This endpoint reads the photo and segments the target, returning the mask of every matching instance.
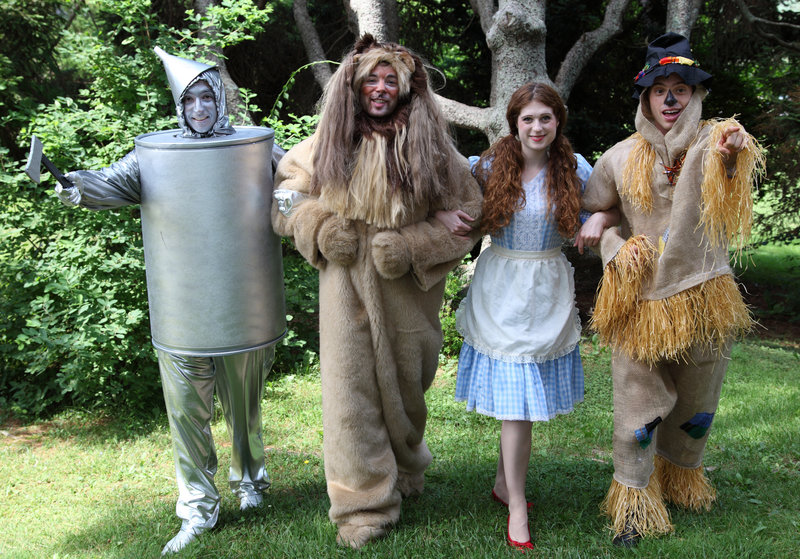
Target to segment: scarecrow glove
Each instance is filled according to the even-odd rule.
[[[396,279],[404,275],[409,272],[411,266],[412,256],[411,251],[406,241],[400,233],[396,231],[384,231],[376,234],[372,241],[372,253],[373,259],[376,269],[381,276],[386,279]]]
[[[358,235],[351,220],[334,215],[325,220],[318,231],[318,240],[319,250],[323,257],[328,261],[344,267],[350,266],[355,261],[358,250]]]

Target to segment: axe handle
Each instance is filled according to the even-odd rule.
[[[58,181],[64,188],[72,189],[74,186],[60,171],[43,153],[41,157],[42,162],[47,169]]]

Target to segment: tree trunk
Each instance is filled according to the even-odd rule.
[[[566,101],[581,72],[589,62],[596,51],[613,37],[622,31],[622,22],[624,14],[630,4],[630,0],[610,0],[607,6],[603,22],[600,27],[592,31],[584,33],[576,42],[567,54],[562,62],[555,81],[557,89],[562,97]]]
[[[319,61],[327,59],[318,34],[313,26],[313,22],[308,12],[307,4],[307,0],[293,0],[293,13],[301,38],[310,61]],[[326,64],[316,64],[311,67],[315,80],[323,90],[332,74],[330,67]]]
[[[566,102],[581,73],[600,47],[621,31],[623,18],[632,0],[608,0],[602,24],[595,29],[584,33],[571,48],[560,65],[555,82],[548,76],[545,57],[546,31],[546,0],[470,0],[470,5],[478,17],[492,56],[492,71],[489,107],[485,108],[470,106],[439,96],[437,98],[447,119],[456,126],[483,131],[491,143],[507,132],[505,109],[512,92],[525,83],[533,81],[545,82],[554,86]],[[397,11],[396,0],[343,0],[355,35],[369,32],[382,41],[397,41]],[[703,0],[669,0],[666,29],[688,36],[698,15]],[[298,23],[310,60],[324,59],[317,50],[308,46],[319,42],[316,31],[306,21],[305,0],[295,0],[295,10],[302,2],[303,8]]]
[[[254,121],[251,114],[246,108],[238,86],[231,77],[227,69],[224,57],[220,48],[212,48],[209,57],[217,67],[225,89],[227,110],[229,115],[231,124],[248,125],[253,125]],[[209,6],[218,4],[218,0],[193,0],[194,9],[201,15],[205,15]],[[211,36],[217,32],[215,28],[211,27],[201,32]]]
[[[666,25],[666,31],[678,33],[689,39],[691,34],[691,30],[699,14],[702,0],[669,0],[668,7]]]
[[[370,33],[380,42],[397,42],[399,22],[396,0],[343,0],[351,20],[355,22],[354,35],[359,36],[365,33]]]

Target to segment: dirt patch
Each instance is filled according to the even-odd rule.
[[[0,440],[7,444],[14,445],[20,445],[37,447],[42,445],[41,439],[53,426],[51,422],[37,423],[27,425],[23,425],[20,421],[10,417],[0,428]]]

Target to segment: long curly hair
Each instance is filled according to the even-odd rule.
[[[494,233],[509,223],[514,213],[525,206],[526,201],[521,179],[524,163],[518,132],[517,121],[522,109],[533,101],[538,101],[551,108],[558,122],[555,138],[549,148],[549,159],[547,164],[546,181],[548,205],[553,209],[552,219],[561,234],[566,237],[573,236],[579,225],[581,186],[576,173],[577,161],[570,142],[563,134],[567,119],[566,108],[557,91],[545,83],[528,83],[516,90],[512,95],[507,108],[506,117],[511,133],[498,140],[482,154],[476,168],[476,177],[484,190],[482,232]]]
[[[346,191],[349,187],[355,166],[354,156],[363,139],[376,135],[386,138],[386,161],[389,186],[392,190],[400,189],[415,202],[430,202],[441,197],[451,185],[457,185],[459,156],[452,139],[449,126],[432,92],[423,62],[418,56],[403,46],[391,42],[380,43],[370,34],[364,34],[345,57],[340,66],[328,82],[320,102],[321,119],[317,128],[313,159],[312,192],[320,193],[323,188],[327,191]],[[397,73],[400,88],[397,107],[391,115],[381,119],[372,118],[363,111],[360,100],[360,87],[375,65],[389,63]]]

